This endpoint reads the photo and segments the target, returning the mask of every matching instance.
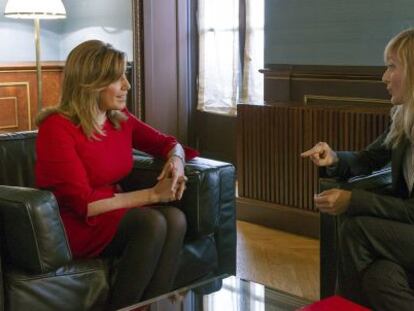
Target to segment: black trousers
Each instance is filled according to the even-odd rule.
[[[115,310],[131,304],[171,291],[178,267],[180,255],[186,230],[186,220],[184,215],[179,209],[172,207],[155,207],[151,208],[132,208],[124,216],[112,241],[102,252],[102,257],[119,258],[114,272],[114,280],[108,304],[108,310]]]
[[[414,292],[410,284],[410,276],[414,271],[414,225],[374,217],[360,216],[353,217],[341,215],[339,219],[339,249],[340,247],[338,274],[338,289],[340,294],[349,299],[377,310],[397,311],[414,310]]]

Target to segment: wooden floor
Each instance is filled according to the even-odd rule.
[[[245,222],[239,221],[237,223],[238,232],[237,251],[237,276],[250,280],[302,297],[312,300],[319,300],[319,241],[314,239],[303,237]]]

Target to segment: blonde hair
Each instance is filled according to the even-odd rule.
[[[414,29],[408,29],[401,32],[389,41],[383,54],[386,61],[390,54],[394,54],[402,65],[404,69],[403,88],[406,92],[404,95],[405,102],[401,105],[394,106],[391,110],[391,117],[392,121],[389,132],[386,137],[384,143],[387,147],[395,148],[405,137],[414,143],[414,63]]]
[[[104,134],[97,121],[96,117],[99,112],[100,92],[111,83],[117,80],[124,74],[125,68],[125,54],[115,48],[111,45],[98,40],[90,40],[82,43],[77,46],[69,53],[63,73],[63,79],[61,96],[59,105],[55,107],[45,109],[40,112],[36,119],[37,126],[50,115],[54,113],[60,113],[68,118],[77,125],[81,127],[83,131],[88,138],[96,138],[96,133]],[[120,111],[114,110],[107,111],[107,119],[119,130],[121,121],[126,120],[126,115]]]

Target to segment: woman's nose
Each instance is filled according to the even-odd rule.
[[[128,90],[132,87],[131,86],[129,82],[128,79],[125,78],[123,82],[123,88]]]
[[[385,83],[387,83],[389,81],[388,78],[388,70],[387,70],[383,73],[382,77],[382,81]]]

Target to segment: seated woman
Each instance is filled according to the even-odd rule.
[[[356,302],[369,305],[375,310],[414,310],[414,291],[410,285],[408,274],[414,272],[414,197],[413,193],[414,173],[414,29],[409,29],[395,36],[387,45],[384,55],[387,68],[382,77],[391,96],[391,101],[394,106],[391,112],[392,122],[388,130],[362,152],[334,152],[327,143],[321,142],[302,154],[303,157],[309,157],[317,166],[328,167],[327,172],[333,175],[346,177],[368,174],[383,167],[390,162],[392,166],[392,195],[382,195],[358,189],[350,191],[335,189],[325,191],[315,196],[314,201],[316,206],[321,212],[341,216],[341,224],[339,228],[339,241],[340,257],[338,277],[339,293]]]
[[[65,65],[61,98],[59,106],[41,111],[37,119],[39,129],[36,145],[36,182],[38,187],[52,191],[57,199],[72,253],[75,258],[96,257],[119,257],[116,275],[108,304],[110,309],[116,309],[171,290],[177,269],[179,256],[186,230],[186,220],[184,214],[177,208],[164,206],[156,207],[157,203],[180,200],[185,189],[184,161],[197,155],[196,151],[182,147],[175,138],[161,133],[140,121],[126,110],[126,100],[130,85],[125,76],[126,58],[124,53],[101,41],[91,40],[78,45],[70,52]],[[131,171],[133,163],[132,148],[136,148],[150,154],[167,160],[155,186],[151,188],[124,193],[117,183]]]

